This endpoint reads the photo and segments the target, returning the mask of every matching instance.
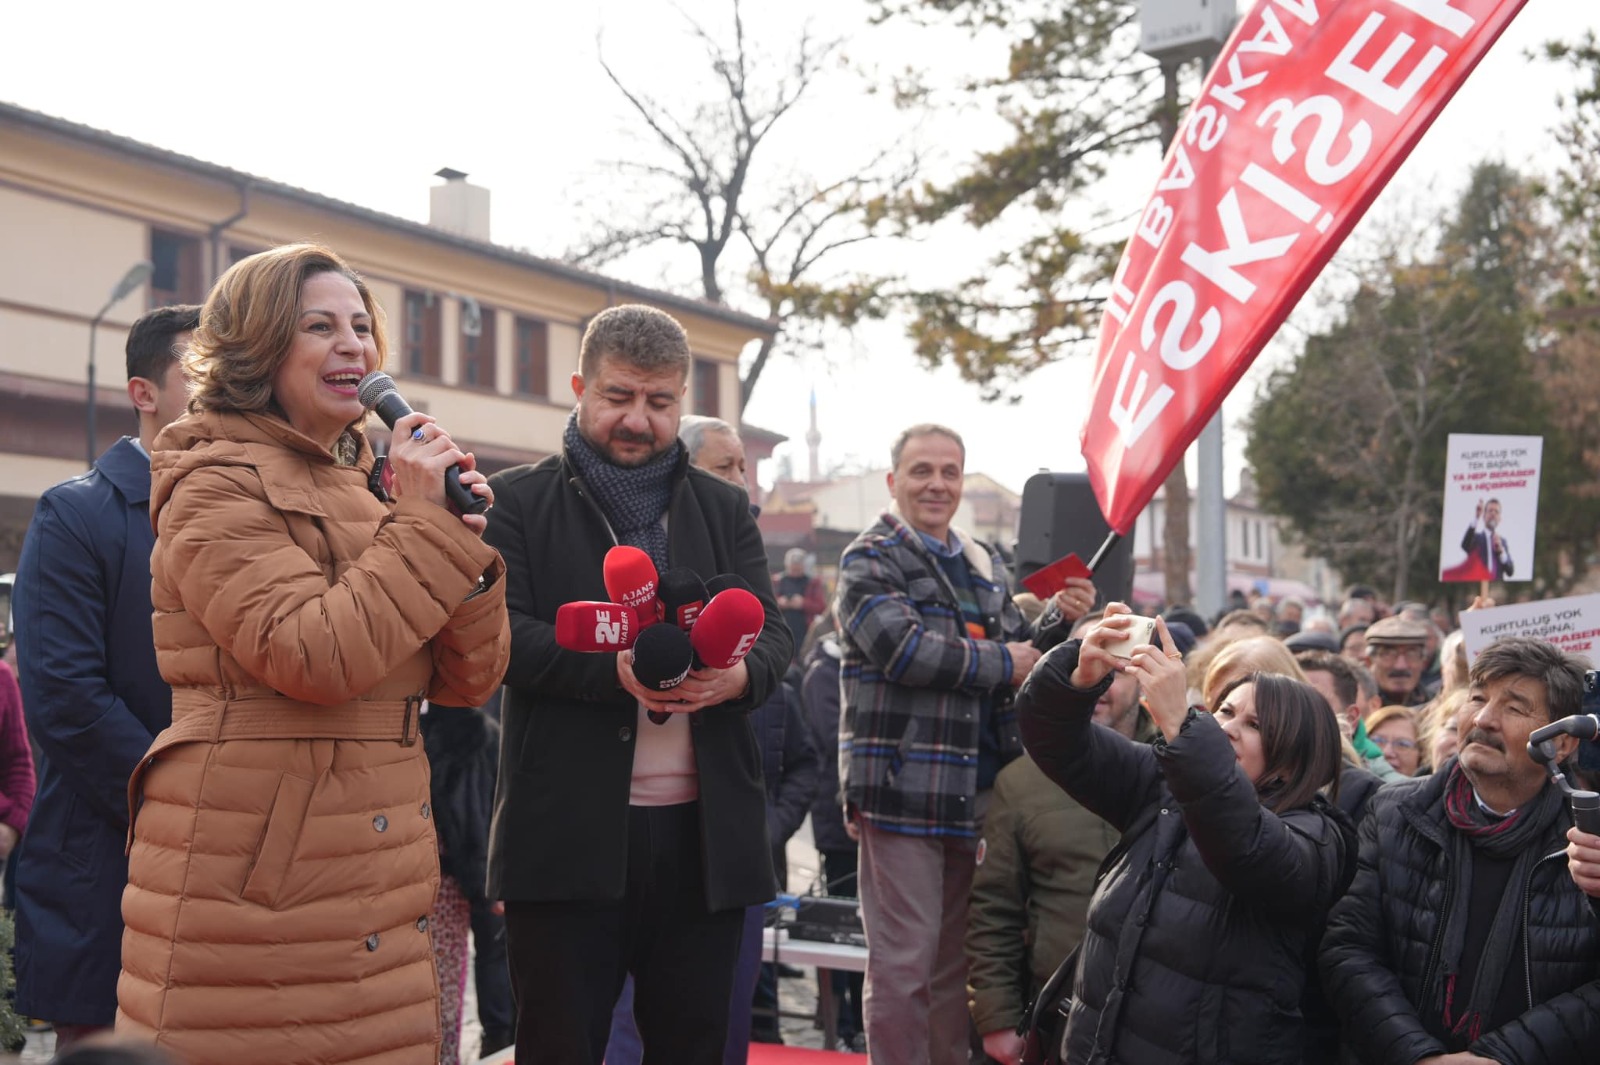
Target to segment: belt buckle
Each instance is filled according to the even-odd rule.
[[[411,747],[415,745],[419,732],[421,707],[424,697],[421,693],[407,697],[405,701],[405,715],[403,720],[401,741],[403,746]]]

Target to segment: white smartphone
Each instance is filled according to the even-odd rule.
[[[1133,615],[1129,626],[1125,631],[1126,635],[1122,639],[1106,645],[1105,649],[1115,656],[1125,659],[1131,658],[1134,649],[1140,645],[1155,645],[1155,618]]]

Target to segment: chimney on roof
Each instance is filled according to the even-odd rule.
[[[430,225],[446,232],[485,242],[490,242],[490,193],[488,189],[466,182],[466,173],[446,167],[436,172],[435,176],[445,179],[445,184],[433,186],[430,190]]]

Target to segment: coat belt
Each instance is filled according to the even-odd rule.
[[[220,698],[212,694],[180,689],[173,692],[172,725],[158,738],[176,742],[196,741],[215,742],[239,739],[310,739],[397,740],[407,747],[417,743],[422,694],[399,700],[358,700],[320,707],[279,695]]]
[[[131,775],[129,783],[129,825],[125,850],[131,851],[134,825],[141,802],[143,776],[162,751],[183,743],[259,739],[305,739],[398,740],[403,746],[414,746],[418,739],[422,693],[399,700],[358,700],[327,706],[316,706],[278,695],[223,698],[187,688],[173,691],[172,724],[159,735]]]

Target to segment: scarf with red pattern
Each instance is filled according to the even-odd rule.
[[[1445,812],[1452,828],[1451,862],[1455,888],[1445,922],[1439,1002],[1440,1015],[1451,1033],[1470,1042],[1481,1036],[1485,1015],[1494,1007],[1503,978],[1520,977],[1521,969],[1510,964],[1519,932],[1520,904],[1533,868],[1541,856],[1539,844],[1564,808],[1562,792],[1549,783],[1535,797],[1505,817],[1493,816],[1478,803],[1471,782],[1453,758],[1442,771],[1448,772],[1444,795]],[[1457,1001],[1457,980],[1470,906],[1473,856],[1476,851],[1500,859],[1516,859],[1465,1002]]]

